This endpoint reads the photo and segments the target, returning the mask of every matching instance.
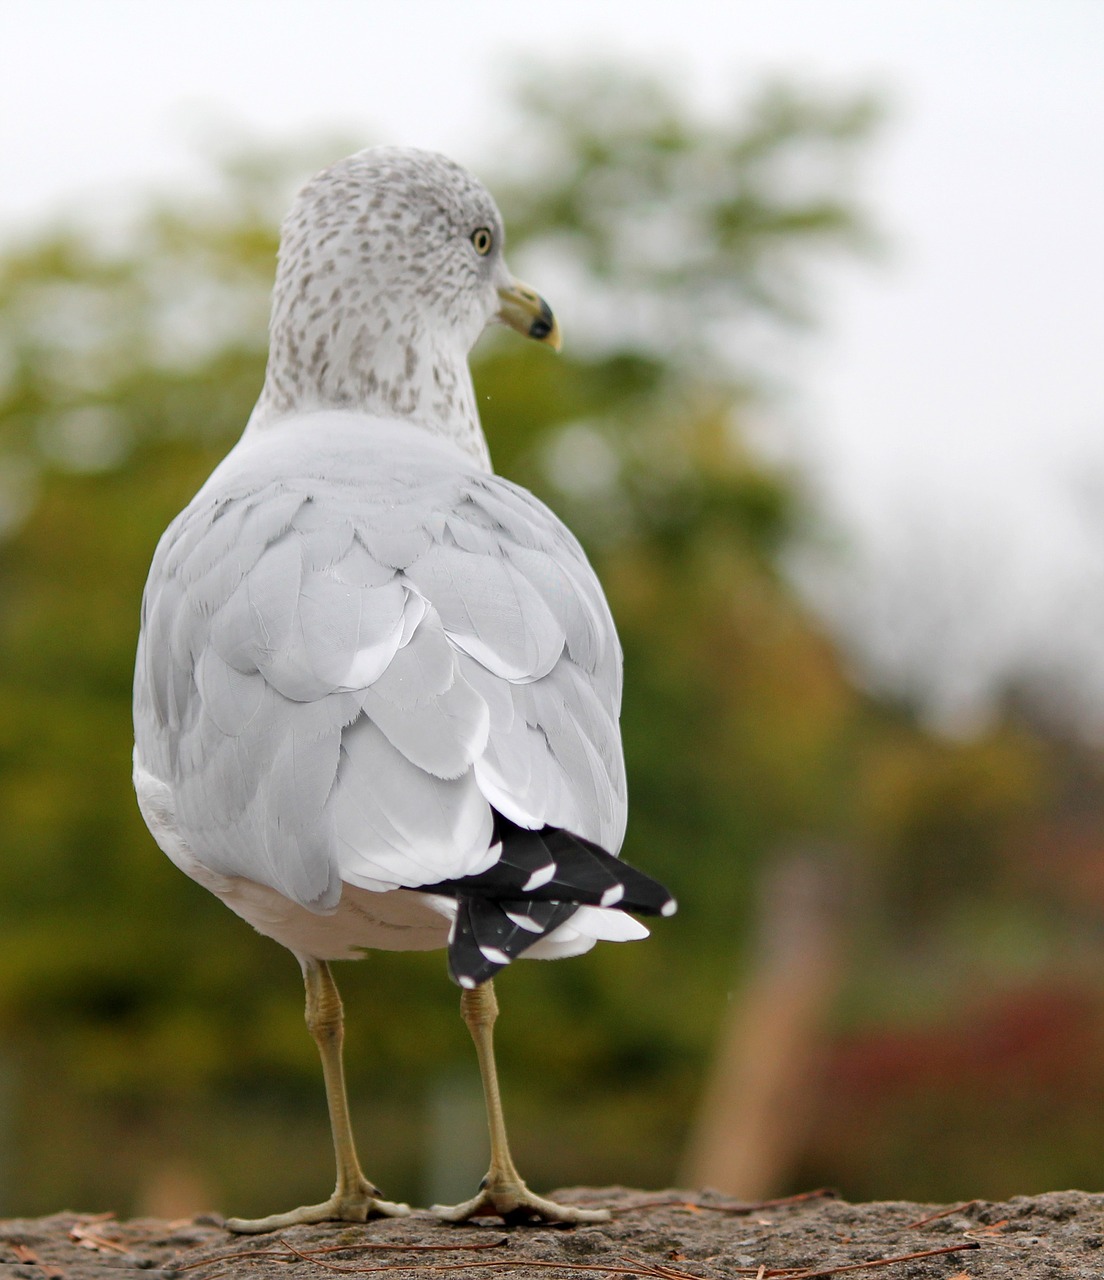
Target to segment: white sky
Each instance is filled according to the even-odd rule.
[[[949,542],[973,531],[999,548],[994,572],[1006,577],[1004,594],[1046,592],[1088,548],[1073,492],[1088,474],[1104,478],[1104,9],[1103,0],[656,0],[562,0],[534,5],[508,0],[176,0],[0,0],[0,153],[6,180],[0,187],[0,228],[26,226],[74,202],[101,202],[115,191],[188,172],[195,118],[227,122],[276,141],[341,127],[356,137],[438,147],[475,166],[487,157],[511,64],[528,57],[613,55],[671,71],[707,103],[722,104],[764,71],[786,71],[844,88],[880,87],[894,107],[891,122],[868,167],[867,197],[895,246],[889,263],[837,277],[824,309],[829,328],[795,368],[797,448],[845,518],[871,546],[908,528],[936,529],[944,511]]]

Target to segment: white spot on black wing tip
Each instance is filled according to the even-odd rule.
[[[522,892],[532,892],[546,884],[555,877],[558,869],[554,861],[545,866],[533,871],[522,888]]]
[[[488,946],[480,945],[479,950],[486,960],[494,964],[505,965],[510,963],[510,957],[498,948]]]
[[[521,913],[505,910],[506,916],[518,927],[529,932],[540,934],[542,931],[542,926],[539,921],[534,920],[529,916]]]
[[[615,884],[607,889],[601,894],[600,905],[605,908],[611,907],[615,905],[623,899],[625,895],[625,887],[621,884]]]
[[[660,909],[661,916],[665,917],[669,917],[675,914],[677,910],[677,902],[674,898],[669,898]]]
[[[458,976],[457,980],[460,986],[466,990],[473,990],[478,984],[475,979],[466,975]]]

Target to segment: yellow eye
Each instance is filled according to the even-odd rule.
[[[477,253],[481,256],[486,256],[491,250],[493,243],[493,235],[490,229],[486,227],[479,227],[471,234],[471,241]]]

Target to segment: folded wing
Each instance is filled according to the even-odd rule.
[[[480,873],[495,862],[492,807],[521,828],[564,827],[614,852],[624,836],[625,786],[617,724],[621,654],[602,592],[578,544],[547,507],[509,482],[476,471],[447,445],[353,415],[317,414],[314,431],[279,432],[231,455],[161,541],[146,589],[135,695],[136,760],[171,791],[177,830],[193,855],[214,872],[253,879],[314,910],[333,908],[345,882],[369,889],[415,888]]]

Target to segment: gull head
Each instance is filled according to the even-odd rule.
[[[251,426],[317,408],[340,408],[409,419],[486,457],[467,366],[468,353],[488,323],[499,321],[558,350],[559,329],[548,305],[535,290],[515,279],[506,267],[502,218],[488,190],[463,168],[442,155],[414,149],[383,147],[364,150],[323,170],[301,190],[283,223],[270,328],[270,355],[265,387]]]

